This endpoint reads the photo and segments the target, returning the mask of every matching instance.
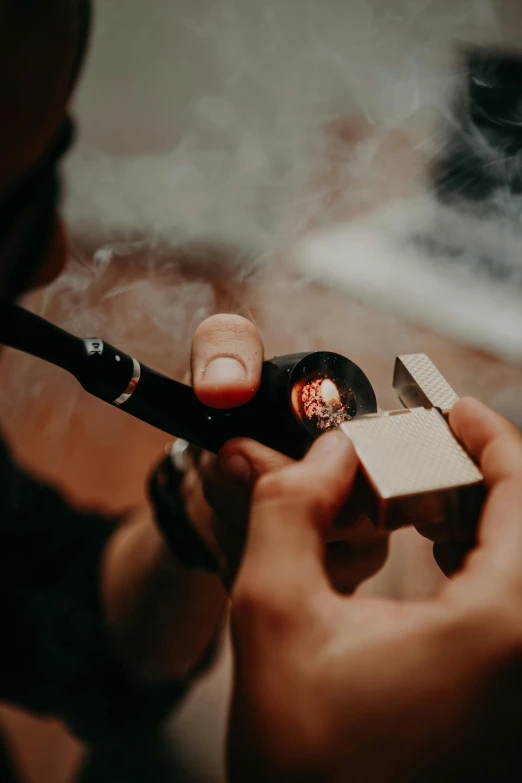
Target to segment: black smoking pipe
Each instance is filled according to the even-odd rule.
[[[234,409],[218,410],[202,405],[191,387],[167,377],[145,366],[129,355],[99,338],[79,338],[19,306],[0,301],[0,343],[42,359],[71,373],[86,391],[150,425],[216,454],[225,442],[235,437],[246,437],[254,439],[293,458],[301,458],[316,437],[347,419],[377,411],[375,394],[367,377],[352,361],[337,354],[328,352],[299,353],[275,358],[264,362],[259,390],[251,401]]]

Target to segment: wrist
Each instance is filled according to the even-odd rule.
[[[184,456],[187,445],[182,441],[176,441],[174,445],[151,474],[148,489],[155,522],[175,558],[186,568],[213,573],[219,573],[219,562],[196,528],[185,505],[183,489],[184,469]]]
[[[169,546],[155,524],[149,507],[144,504],[132,512],[111,537],[105,553],[101,587],[108,627],[116,650],[127,671],[139,683],[167,682],[190,675],[205,657],[210,646],[214,644],[226,610],[227,597],[218,576],[204,571],[186,568],[173,556]]]

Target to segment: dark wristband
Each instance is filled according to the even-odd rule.
[[[187,516],[182,495],[183,472],[177,468],[170,453],[153,472],[149,482],[149,496],[155,512],[155,520],[175,557],[184,567],[212,572],[219,572],[219,563],[200,536]]]

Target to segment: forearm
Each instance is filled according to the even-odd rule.
[[[115,531],[107,547],[102,574],[102,592],[108,621],[116,649],[122,657],[127,670],[139,681],[149,683],[167,681],[186,676],[201,660],[212,641],[219,632],[226,608],[227,598],[218,576],[202,571],[184,568],[172,555],[153,521],[151,511],[146,507],[140,507]]]

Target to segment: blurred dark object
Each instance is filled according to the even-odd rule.
[[[434,176],[437,195],[443,201],[466,200],[471,201],[481,201],[489,197],[495,189],[506,188],[513,194],[522,193],[521,163],[519,156],[522,149],[522,57],[497,50],[484,49],[465,52],[463,59],[465,81],[455,95],[452,116],[452,122],[442,158],[435,163]]]
[[[90,754],[78,778],[78,783],[167,783],[176,779],[168,753],[163,741],[159,736],[143,736],[136,738],[136,743],[99,749]]]
[[[14,768],[10,750],[0,734],[0,781],[3,783],[23,783],[16,774]]]
[[[517,154],[522,148],[522,58],[504,55],[497,53],[474,53],[469,56],[469,73],[468,77],[469,109],[471,120],[487,142],[493,147],[497,148],[507,156]]]

